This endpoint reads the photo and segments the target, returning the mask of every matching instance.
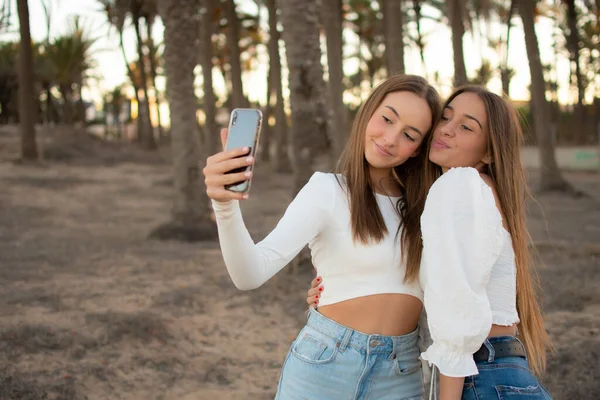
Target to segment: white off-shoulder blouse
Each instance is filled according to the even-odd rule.
[[[442,374],[453,377],[464,377],[479,374],[473,356],[489,334],[492,324],[508,326],[519,322],[516,306],[516,268],[513,248],[510,234],[503,228],[501,215],[496,205],[492,190],[474,168],[453,168],[441,176],[430,189],[421,221],[423,240],[423,252],[420,273],[420,281],[424,291],[424,302],[432,343],[421,357],[438,367]]]

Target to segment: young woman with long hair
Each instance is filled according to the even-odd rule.
[[[238,202],[245,196],[223,189],[225,185],[244,180],[244,173],[231,174],[227,172],[254,162],[246,157],[247,148],[219,153],[208,158],[204,172],[208,195],[212,198],[224,260],[233,282],[239,289],[250,290],[259,287],[284,267],[308,244],[314,265],[330,286],[321,299],[321,307],[309,313],[306,324],[292,344],[283,367],[276,399],[339,399],[343,398],[404,399],[420,399],[424,391],[418,346],[418,322],[422,309],[423,293],[418,279],[421,245],[419,222],[426,195],[424,169],[426,153],[420,149],[440,115],[440,101],[436,90],[421,77],[400,75],[391,77],[374,89],[357,113],[348,143],[335,173],[316,173],[294,199],[275,229],[259,244],[253,242],[244,224]]]
[[[543,372],[549,343],[535,291],[536,286],[528,250],[529,236],[525,221],[526,179],[520,156],[522,130],[517,112],[508,101],[479,86],[466,86],[456,90],[444,104],[442,116],[427,144],[427,157],[431,162],[425,165],[424,186],[430,188],[421,219],[423,249],[419,277],[424,293],[424,301],[432,343],[421,356],[440,370],[440,396],[442,400],[509,398],[544,399],[551,398],[535,377]],[[325,278],[321,285],[314,281],[307,300],[313,306],[330,287]]]

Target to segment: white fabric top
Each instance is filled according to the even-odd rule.
[[[421,221],[424,247],[420,272],[420,280],[425,294],[424,303],[433,344],[422,354],[422,358],[437,366],[442,374],[453,377],[463,377],[479,374],[472,356],[480,347],[489,334],[492,324],[508,326],[519,322],[516,306],[516,267],[510,234],[502,227],[502,217],[496,205],[493,191],[473,168],[454,168],[442,175],[430,189]]]
[[[218,228],[221,248],[225,263],[232,280],[238,289],[249,290],[259,287],[283,268],[308,244],[311,251],[312,262],[327,286],[318,304],[323,306],[363,296],[387,293],[408,294],[423,300],[423,294],[419,281],[404,284],[405,266],[401,259],[400,234],[396,235],[401,220],[394,206],[399,199],[376,194],[377,201],[389,233],[378,243],[365,244],[354,241],[351,226],[349,202],[347,196],[334,175],[317,172],[297,195],[276,227],[264,240],[257,244],[253,242],[244,224],[238,202],[213,202]],[[342,183],[344,177],[338,176]]]

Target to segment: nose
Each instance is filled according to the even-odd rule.
[[[454,136],[454,132],[456,127],[453,121],[448,121],[440,127],[440,131],[443,137],[444,136],[450,137]]]
[[[389,148],[394,147],[397,141],[401,134],[401,128],[400,130],[396,129],[387,129],[382,136],[383,140],[383,145],[387,148]]]

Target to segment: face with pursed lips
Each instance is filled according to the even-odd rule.
[[[488,131],[488,117],[483,100],[476,93],[464,92],[455,97],[443,110],[442,117],[433,133],[429,156],[430,161],[440,166],[444,172],[453,167],[472,167],[480,171],[492,161],[488,149],[489,136]]]
[[[365,157],[371,168],[378,169],[390,169],[402,164],[409,158],[417,155],[424,138],[431,126],[432,113],[426,100],[411,92],[400,91],[387,94],[368,122],[365,133]]]

